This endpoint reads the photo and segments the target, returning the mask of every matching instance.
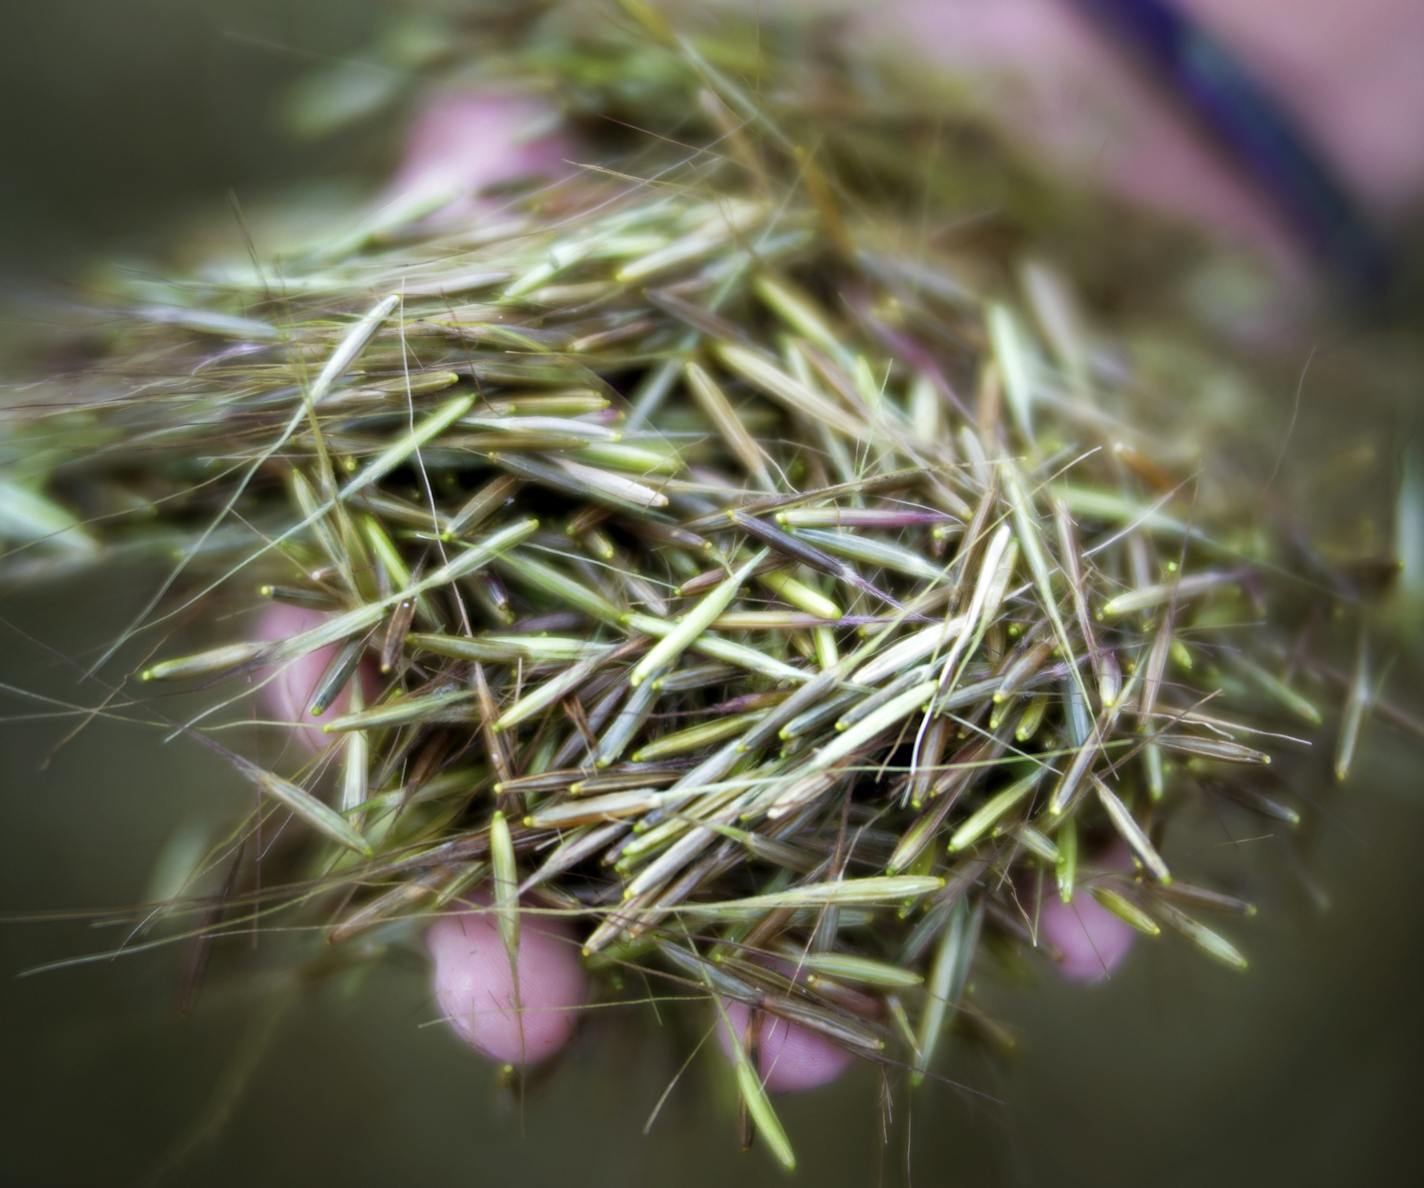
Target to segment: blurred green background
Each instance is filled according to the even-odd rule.
[[[785,1183],[764,1153],[739,1154],[724,1072],[711,1052],[696,1059],[646,1138],[641,1128],[686,1053],[686,1032],[658,1025],[646,1006],[597,1010],[557,1072],[514,1100],[440,1027],[416,948],[394,949],[366,978],[292,987],[280,930],[226,947],[194,1016],[174,1017],[178,952],[168,947],[31,975],[44,963],[111,951],[122,933],[93,923],[93,910],[144,899],[155,859],[181,819],[224,821],[243,811],[248,793],[211,755],[124,723],[99,718],[60,747],[79,719],[0,690],[0,1047],[7,1102],[0,1116],[0,1183],[20,1185],[141,1184],[163,1169],[170,1184],[496,1184]],[[980,998],[1020,1039],[1015,1057],[994,1060],[956,1043],[942,1071],[969,1089],[935,1084],[884,1111],[879,1077],[864,1068],[833,1089],[781,1103],[808,1185],[937,1184],[1251,1185],[1419,1182],[1424,1162],[1418,1131],[1424,862],[1421,764],[1411,744],[1375,724],[1349,788],[1299,789],[1318,811],[1302,868],[1287,845],[1246,819],[1206,822],[1173,838],[1172,859],[1241,876],[1263,910],[1255,921],[1227,926],[1254,961],[1244,978],[1214,967],[1171,938],[1141,945],[1111,984],[1085,989],[984,975]],[[307,67],[357,51],[380,19],[372,0],[54,0],[9,8],[0,52],[4,171],[0,171],[0,266],[11,291],[56,285],[93,251],[161,250],[190,216],[230,226],[229,193],[244,206],[289,183],[378,177],[391,155],[391,129],[368,128],[314,145],[289,140],[274,115],[283,89]],[[122,629],[159,576],[137,571],[0,594],[0,682],[69,703],[95,704],[105,690],[79,681],[77,667]],[[1288,465],[1308,468],[1358,406],[1307,405]]]

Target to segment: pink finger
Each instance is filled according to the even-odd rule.
[[[258,676],[263,680],[260,695],[269,712],[280,721],[292,724],[292,736],[311,753],[321,752],[333,740],[307,711],[315,691],[337,650],[336,646],[319,648],[277,668],[263,671]],[[274,602],[263,610],[258,619],[256,633],[258,639],[271,642],[286,640],[321,623],[328,616],[319,611]],[[357,678],[368,696],[374,693],[377,684],[371,666],[363,662]],[[345,712],[351,701],[349,688],[337,697],[324,716],[330,718]]]
[[[1068,980],[1089,983],[1105,980],[1122,964],[1132,946],[1136,933],[1128,924],[1101,906],[1084,888],[1080,888],[1067,905],[1056,895],[1047,896],[1040,910],[1039,935],[1060,954],[1058,972]],[[1095,865],[1107,870],[1131,870],[1132,862],[1130,853],[1119,843],[1103,853]]]
[[[492,1060],[515,1065],[531,1065],[547,1059],[568,1045],[576,1027],[578,1011],[589,1000],[587,979],[572,932],[563,922],[526,914],[521,918],[517,951],[517,978],[492,913],[476,909],[442,917],[426,933],[426,946],[434,964],[435,995],[442,1013],[463,1041]]]
[[[405,153],[389,188],[393,197],[415,194],[448,194],[468,201],[486,188],[530,176],[554,177],[568,171],[569,141],[553,128],[551,112],[545,104],[525,97],[475,92],[451,92],[433,97],[416,117],[408,133]]]
[[[805,1091],[822,1087],[836,1080],[848,1070],[854,1058],[849,1052],[819,1033],[766,1012],[758,1012],[755,1037],[749,1031],[750,1009],[741,1002],[728,1002],[725,1007],[727,1023],[745,1048],[754,1037],[758,1072],[767,1090],[779,1093]],[[718,1020],[718,1042],[729,1058],[733,1053],[733,1041],[726,1024]]]

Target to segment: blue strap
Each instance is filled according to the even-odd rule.
[[[1254,80],[1239,60],[1220,42],[1168,0],[1071,0],[1124,42],[1235,163],[1244,178],[1270,199],[1296,238],[1334,274],[1359,295],[1376,295],[1387,281],[1388,266],[1383,243],[1322,156],[1268,90]]]

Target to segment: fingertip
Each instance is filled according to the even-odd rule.
[[[470,91],[453,91],[433,96],[418,113],[407,134],[405,152],[390,189],[399,194],[448,192],[453,197],[468,197],[490,187],[528,176],[556,175],[565,171],[570,147],[565,137],[556,130],[553,110],[543,102],[523,95]]]
[[[314,754],[323,751],[330,741],[325,725],[308,722],[308,710],[313,696],[337,650],[337,644],[315,649],[284,664],[259,670],[260,698],[267,711],[279,721],[291,724],[291,734],[303,748]],[[271,642],[287,640],[320,624],[330,617],[326,612],[279,603],[273,603],[263,608],[257,619],[256,638]],[[367,696],[373,695],[376,687],[370,665],[363,660],[357,675]],[[351,703],[349,687],[334,699],[327,711],[334,716],[345,713]]]
[[[1133,946],[1137,934],[1130,925],[1100,905],[1085,889],[1081,888],[1068,904],[1055,895],[1045,896],[1039,918],[1039,935],[1059,953],[1058,973],[1067,980],[1087,984],[1106,980],[1122,963]],[[1103,870],[1131,870],[1131,854],[1118,842],[1099,857],[1095,865]]]
[[[443,1015],[463,1041],[493,1061],[526,1067],[543,1061],[562,1050],[574,1036],[580,1008],[588,1002],[588,982],[569,926],[525,913],[521,915],[515,970],[492,915],[474,908],[441,917],[426,931],[426,947],[432,959],[435,995]]]
[[[848,1070],[854,1059],[852,1054],[819,1033],[766,1012],[760,1012],[755,1039],[757,1070],[767,1091],[778,1093],[792,1093],[817,1089],[836,1081]],[[719,1018],[717,1032],[719,1045],[730,1058],[733,1054],[733,1033],[745,1044],[748,1030],[749,1009],[744,1003],[730,1002],[725,1005],[725,1021]]]

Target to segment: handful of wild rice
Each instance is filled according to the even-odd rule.
[[[333,656],[308,712],[331,744],[300,772],[280,775],[230,755],[267,796],[255,819],[285,820],[306,881],[264,890],[328,921],[331,941],[442,909],[494,875],[497,910],[524,904],[578,918],[592,967],[635,960],[694,990],[777,1014],[870,1058],[928,1070],[986,933],[1030,946],[1043,897],[1089,896],[1145,933],[1166,925],[1219,961],[1244,966],[1239,949],[1198,913],[1249,911],[1163,856],[1175,811],[1217,799],[1289,822],[1298,814],[1266,768],[1284,735],[1321,724],[1298,632],[1322,579],[1303,580],[1289,535],[1255,519],[1254,491],[1204,463],[1200,430],[1212,362],[1155,375],[1088,326],[1061,277],[1039,263],[1004,269],[999,249],[956,231],[954,208],[930,235],[829,139],[815,160],[804,151],[818,114],[803,92],[756,102],[700,53],[643,47],[680,63],[659,102],[700,113],[678,139],[726,148],[682,156],[666,143],[630,171],[590,170],[455,218],[413,210],[271,266],[204,270],[168,286],[139,282],[94,359],[56,382],[64,396],[14,406],[2,487],[10,570],[181,556],[160,622],[180,608],[271,599],[329,612],[317,626],[277,642],[240,642],[151,664],[142,680],[212,682],[227,704],[320,648]],[[1362,674],[1346,708],[1337,766],[1347,771],[1366,695]],[[1092,859],[1119,838],[1136,858],[1132,872],[1097,871]],[[791,980],[767,954],[816,974]],[[908,177],[947,167],[914,160]],[[361,670],[381,674],[363,700]]]

